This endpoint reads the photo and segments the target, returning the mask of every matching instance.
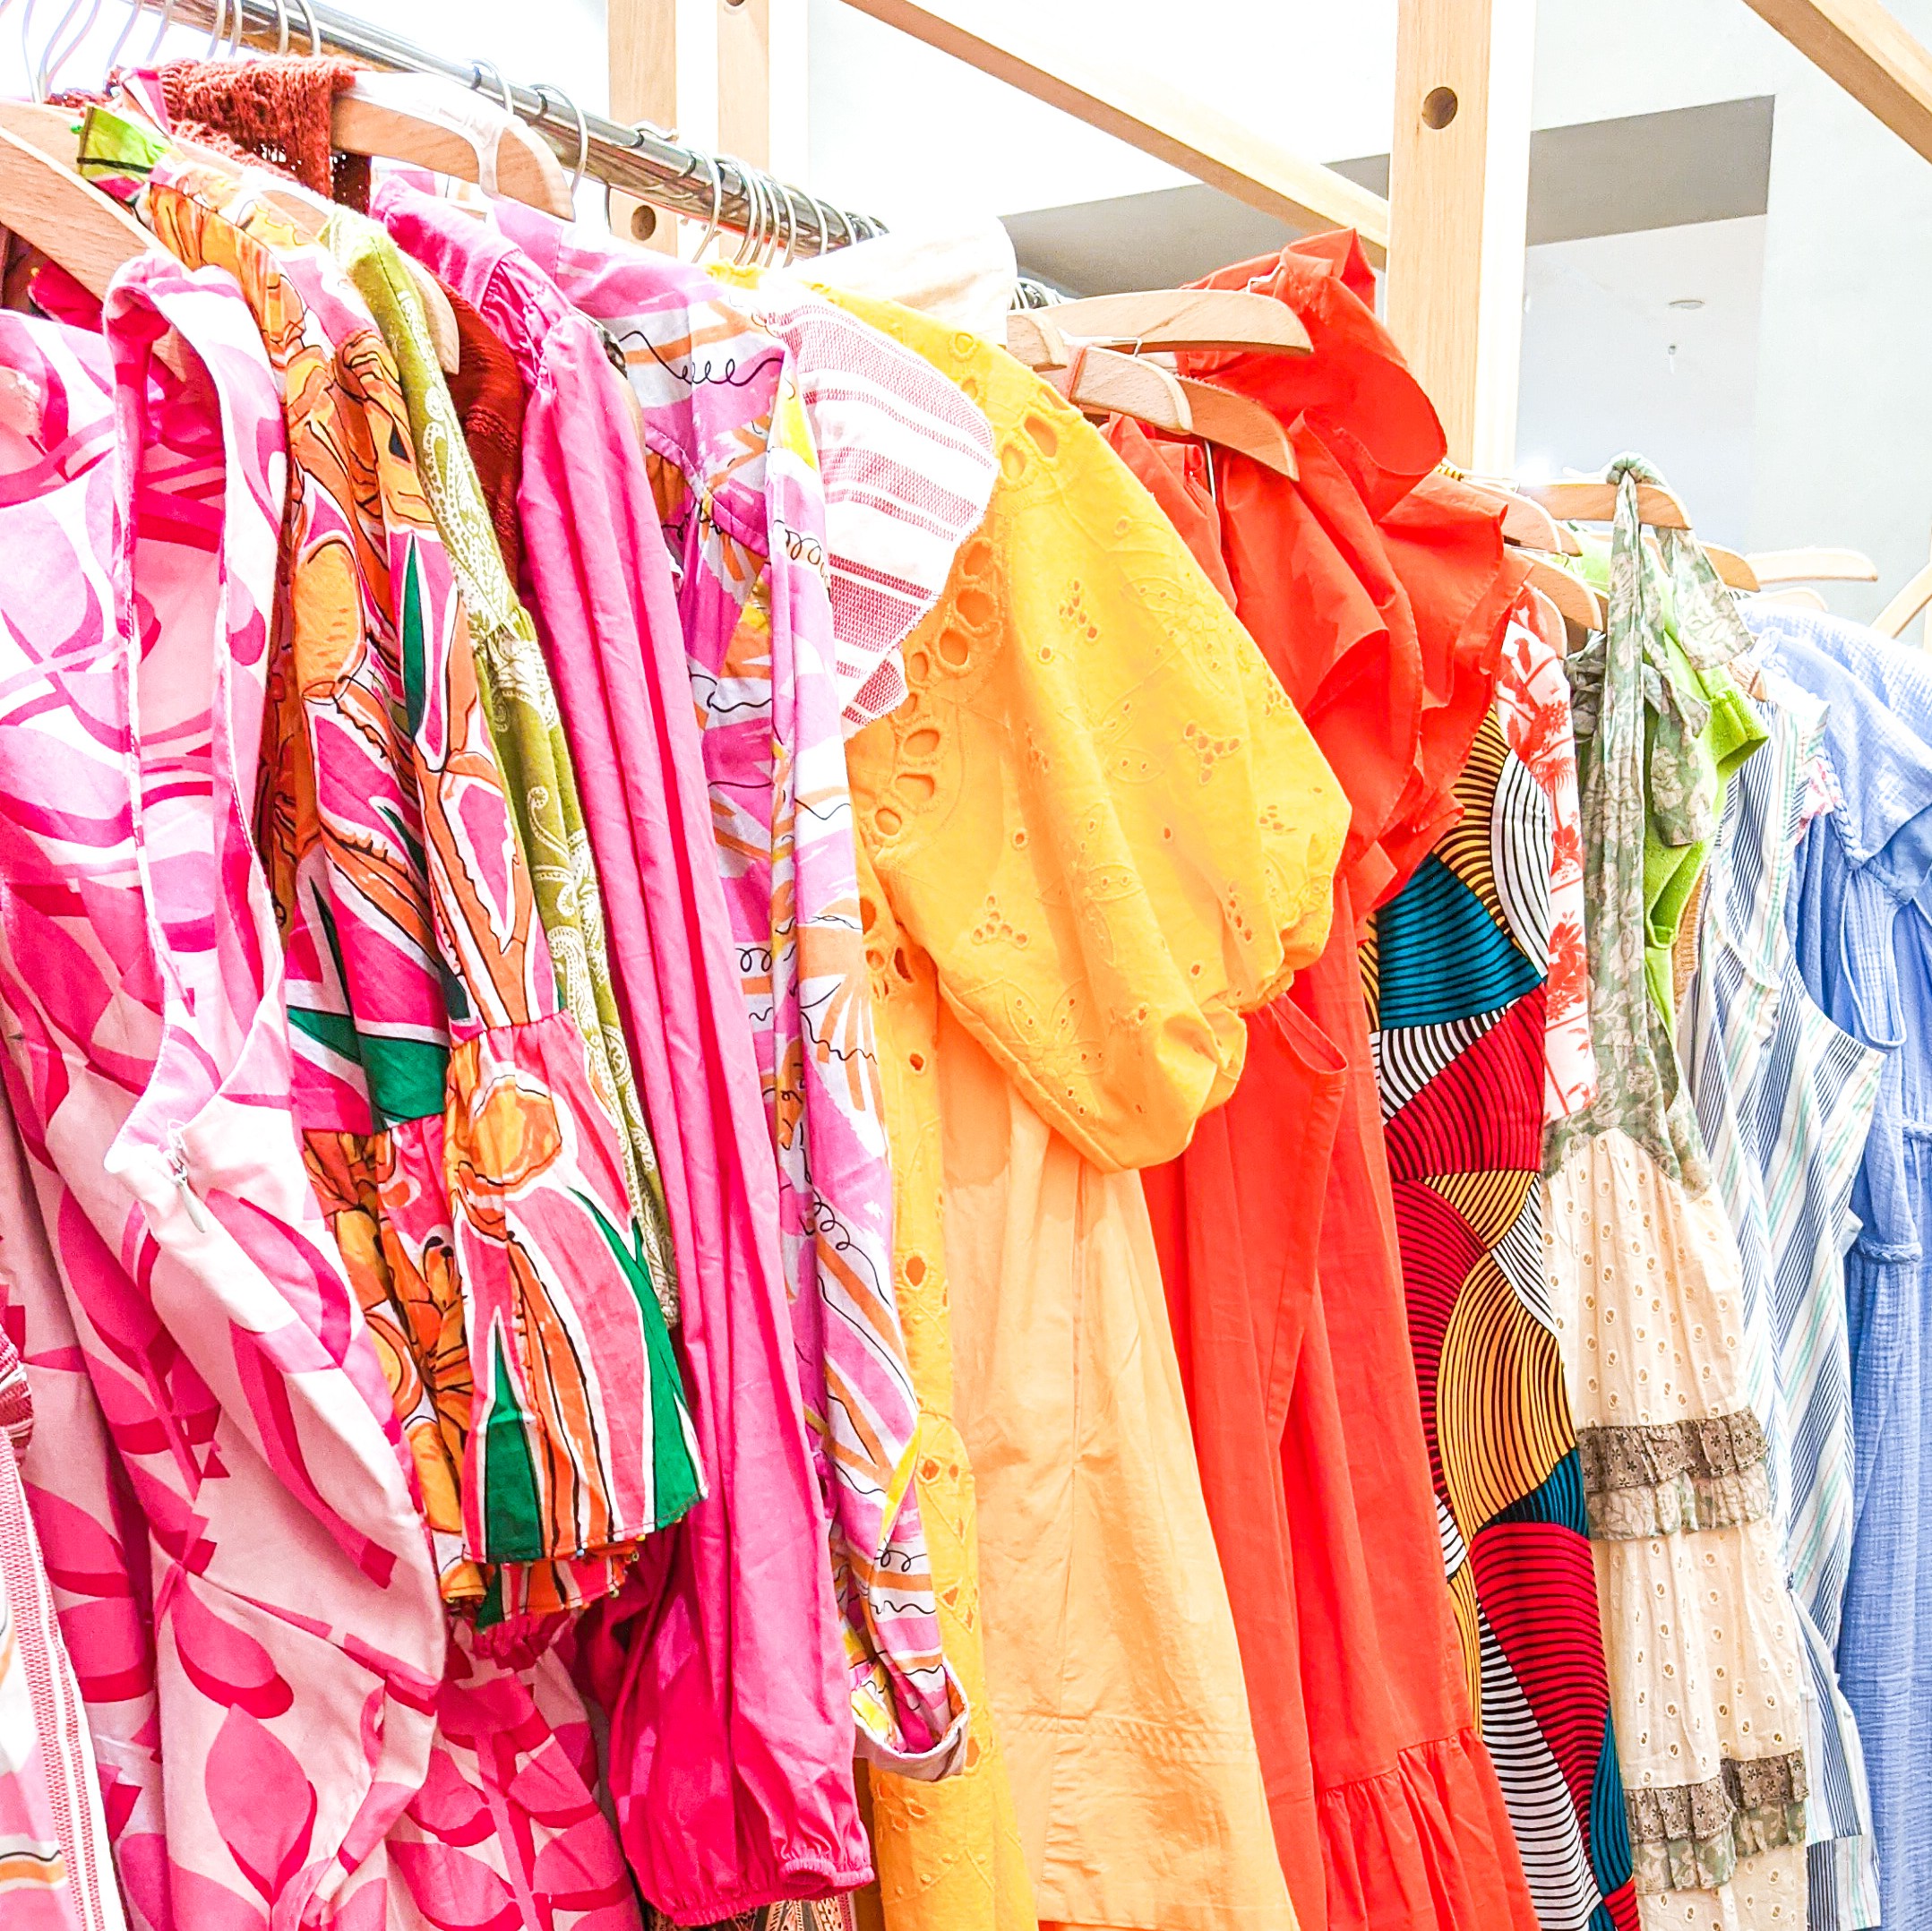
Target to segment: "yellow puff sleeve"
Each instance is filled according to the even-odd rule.
[[[1084,419],[1003,350],[907,311],[832,291],[833,299],[932,360],[987,412],[1001,468],[985,522],[961,550],[944,597],[905,646],[909,699],[847,747],[859,830],[902,926],[933,957],[943,996],[1041,1115],[1098,1166],[1138,1168],[1178,1154],[1200,1114],[1231,1092],[1246,1045],[1241,1015],[1267,1001],[1322,950],[1349,807],[1312,737],[1259,652],[1147,493]]]

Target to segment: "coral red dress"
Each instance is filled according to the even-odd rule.
[[[1145,1175],[1212,1519],[1232,1601],[1279,1849],[1304,1931],[1533,1931],[1536,1922],[1497,1779],[1474,1723],[1443,1562],[1405,1315],[1400,1256],[1357,947],[1358,930],[1457,816],[1452,788],[1492,696],[1497,659],[1522,571],[1506,558],[1497,519],[1469,491],[1432,473],[1444,446],[1433,409],[1368,307],[1369,273],[1351,236],[1324,237],[1213,279],[1275,296],[1301,315],[1316,349],[1309,357],[1196,356],[1189,369],[1267,401],[1288,427],[1301,473],[1296,483],[1230,451],[1215,452],[1222,554],[1236,605],[1349,793],[1353,812],[1327,951],[1270,1009],[1249,1019],[1249,1062],[1234,1095],[1179,1161]],[[1164,499],[1176,493],[1170,454],[1123,433],[1115,447]]]

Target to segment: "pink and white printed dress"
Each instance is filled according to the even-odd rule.
[[[452,1648],[387,1385],[303,1164],[290,1104],[292,1068],[273,908],[249,835],[286,471],[280,400],[254,324],[232,279],[154,255],[121,271],[99,334],[5,313],[0,322],[0,1021],[7,1088],[54,1266],[21,1270],[10,1311],[40,1419],[24,1473],[98,1761],[114,1858],[135,1931],[378,1931],[413,1927],[635,1931],[636,1914],[612,1832],[586,1787],[583,1717],[556,1663],[519,1677]],[[153,353],[170,328],[188,348],[186,380],[170,378]]]

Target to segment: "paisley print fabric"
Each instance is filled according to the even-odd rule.
[[[891,1182],[860,920],[826,556],[823,482],[787,348],[760,330],[700,272],[505,207],[498,217],[508,233],[546,245],[564,294],[617,337],[642,411],[645,451],[667,542],[682,573],[679,598],[736,963],[756,1043],[778,1166],[780,1223],[801,1386],[832,1527],[832,1565],[862,1752],[903,1772],[934,1778],[957,1766],[967,1732],[964,1695],[943,1655],[914,1474],[919,1420],[894,1292]]]
[[[566,1010],[485,717],[466,614],[416,470],[408,416],[388,349],[333,263],[245,185],[228,215],[213,205],[230,187],[162,160],[142,199],[157,234],[189,265],[225,266],[244,288],[282,385],[293,493],[286,531],[290,614],[273,651],[258,839],[283,928],[291,1026],[298,1043],[297,1116],[305,1129],[389,1138],[348,1165],[371,1177],[390,1223],[382,1240],[394,1335],[413,1336],[433,1275],[448,1274],[463,1299],[470,1412],[447,1347],[417,1358],[423,1388],[408,1415],[417,1461],[446,1492],[455,1450],[461,1537],[442,1520],[447,1593],[466,1601],[482,1579],[485,1623],[570,1606],[608,1592],[639,1539],[681,1515],[699,1493],[695,1450],[640,1232],[631,1208],[614,1099]],[[370,1265],[357,1278],[375,1306],[382,1272]],[[366,1262],[367,1230],[344,1230]],[[477,1563],[517,1565],[483,1580]]]
[[[0,580],[0,1030],[26,1172],[0,1156],[0,1198],[30,1187],[52,1257],[10,1256],[9,1305],[41,1424],[24,1460],[27,1490],[87,1712],[118,1875],[135,1931],[472,1927],[529,1907],[625,1931],[637,1920],[613,1834],[584,1782],[584,1716],[554,1661],[519,1678],[451,1646],[391,1397],[296,1146],[277,918],[249,836],[286,470],[279,399],[253,321],[228,279],[150,256],[123,271],[107,302],[107,356],[99,337],[0,315],[0,356],[38,420],[0,430],[0,542],[35,565]],[[201,366],[178,384],[151,357],[171,326]]]
[[[1455,790],[1463,815],[1402,891],[1378,914],[1364,957],[1378,1016],[1375,1045],[1409,1319],[1447,1575],[1481,1735],[1497,1769],[1541,1931],[1635,1931],[1636,1909],[1576,1443],[1541,1266],[1541,1142],[1546,1107],[1585,1083],[1565,1019],[1550,1022],[1551,979],[1583,965],[1561,948],[1583,941],[1578,811],[1567,688],[1556,652],[1516,625],[1505,639],[1494,716],[1482,725]],[[1573,1007],[1578,987],[1566,983],[1557,997]]]

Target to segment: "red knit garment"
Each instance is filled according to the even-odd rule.
[[[359,70],[349,62],[334,58],[270,56],[239,61],[174,60],[159,69],[164,100],[178,133],[286,174],[313,192],[366,212],[371,173],[366,157],[337,154],[330,139],[334,97],[352,85]]]
[[[457,322],[460,348],[459,368],[447,379],[450,393],[462,423],[466,443],[488,504],[507,573],[514,583],[519,579],[521,562],[520,520],[517,500],[521,470],[521,442],[527,394],[513,356],[477,311],[456,293],[444,288]]]

